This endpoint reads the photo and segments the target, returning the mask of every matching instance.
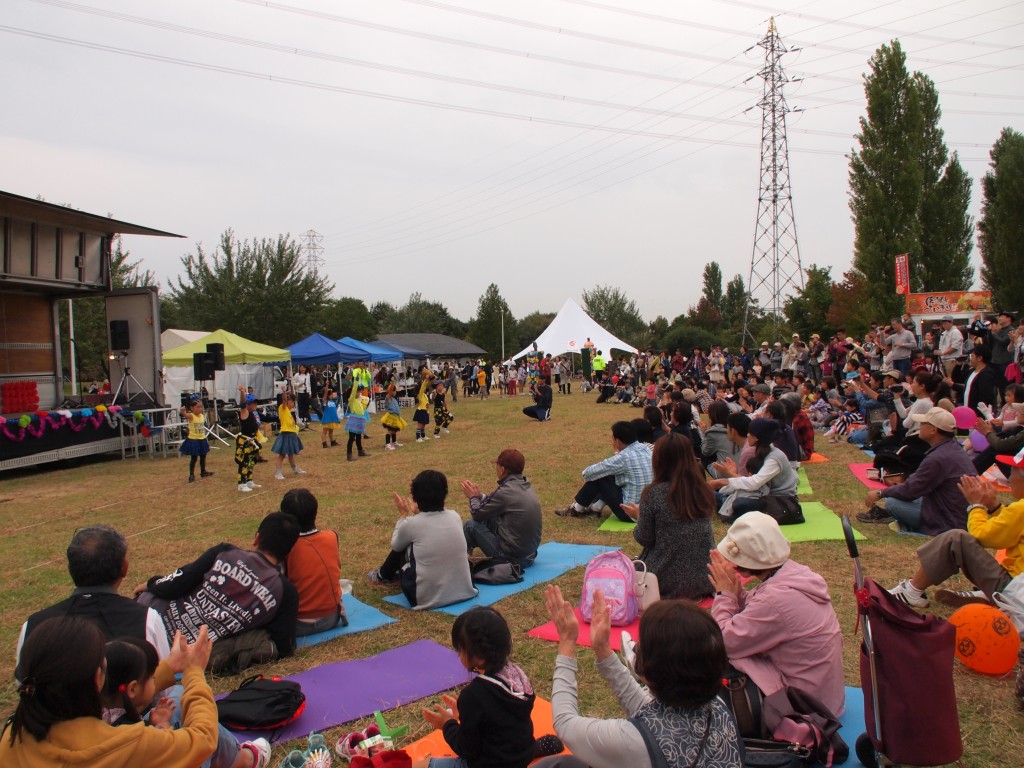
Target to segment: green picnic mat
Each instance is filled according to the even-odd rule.
[[[798,477],[797,496],[809,496],[814,495],[808,478],[805,470],[802,466],[798,471]]]
[[[844,536],[840,518],[832,511],[819,502],[812,502],[802,501],[801,506],[806,522],[802,524],[781,526],[781,530],[790,542],[833,540],[844,541]],[[855,529],[855,539],[864,541],[865,536]]]
[[[597,530],[602,531],[631,531],[635,528],[636,524],[635,522],[625,522],[620,520],[613,514],[604,520]]]

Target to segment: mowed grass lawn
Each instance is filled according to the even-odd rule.
[[[322,644],[252,672],[285,675],[335,661],[364,657],[426,637],[448,646],[452,616],[406,611],[381,601],[392,590],[368,586],[364,575],[386,555],[396,515],[389,497],[392,491],[407,493],[410,479],[423,468],[442,470],[450,481],[449,505],[468,516],[468,506],[457,482],[470,478],[486,490],[494,485],[492,459],[505,447],[517,447],[527,456],[526,473],[538,492],[545,510],[544,541],[614,544],[634,556],[640,551],[630,534],[598,532],[594,519],[560,519],[551,512],[571,499],[580,481],[580,470],[610,453],[610,426],[615,420],[639,417],[640,411],[624,405],[596,405],[588,395],[556,396],[552,422],[538,423],[521,415],[528,397],[501,399],[496,394],[487,401],[461,399],[450,406],[456,417],[451,434],[425,444],[415,444],[411,428],[401,434],[406,446],[392,453],[383,450],[383,432],[376,417],[366,445],[372,456],[346,463],[343,445],[323,450],[318,430],[301,433],[306,448],[299,461],[310,474],[275,482],[271,464],[257,464],[256,481],[264,487],[251,494],[237,493],[232,452],[223,447],[211,452],[209,466],[216,476],[189,486],[185,459],[97,460],[67,468],[45,467],[0,476],[0,549],[3,599],[0,610],[0,711],[9,712],[17,700],[12,680],[15,647],[20,625],[29,613],[64,598],[71,589],[64,552],[76,528],[99,523],[115,526],[129,537],[130,572],[121,590],[125,594],[151,575],[166,573],[222,540],[248,547],[262,515],[275,510],[285,489],[306,485],[320,498],[319,526],[340,531],[342,575],[355,581],[355,595],[400,620],[396,624]],[[956,665],[955,676],[967,766],[1024,766],[1024,719],[1012,702],[1013,679],[990,679]],[[846,683],[859,685],[851,561],[842,542],[794,543],[792,556],[825,576],[845,635]],[[536,588],[497,603],[513,630],[515,659],[527,670],[539,694],[549,697],[555,645],[524,636],[528,630],[546,621],[541,590]],[[863,454],[850,446],[818,445],[832,461],[805,467],[817,499],[838,513],[860,511],[865,490],[847,469],[846,462],[863,460]],[[870,537],[859,549],[866,573],[888,586],[913,572],[918,538],[897,535],[882,526],[859,526]],[[592,668],[590,650],[581,650],[581,707],[585,713],[601,716],[619,715],[617,704]],[[410,724],[412,738],[429,731],[419,714],[420,704],[388,713],[389,724]],[[558,580],[570,599],[579,598],[582,568]],[[241,678],[214,678],[214,692],[229,691]],[[345,725],[328,732],[331,744],[340,736],[370,721]],[[276,765],[291,746],[279,745],[273,754]],[[716,522],[716,538],[725,528]]]

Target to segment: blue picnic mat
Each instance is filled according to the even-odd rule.
[[[343,599],[348,625],[344,627],[336,627],[327,631],[297,638],[296,645],[300,648],[316,645],[344,635],[353,634],[378,628],[398,621],[375,608],[360,601],[349,593]]]
[[[866,731],[865,724],[865,708],[862,688],[845,686],[845,712],[839,720],[841,725],[839,733],[850,749],[850,759],[847,765],[859,765],[854,750],[857,738]]]
[[[584,566],[598,554],[619,549],[615,547],[548,542],[540,546],[534,565],[524,570],[524,580],[518,584],[498,585],[478,585],[479,593],[476,597],[462,602],[432,610],[440,611],[456,616],[478,605],[490,605],[506,597],[526,590],[538,584],[552,580],[577,567]],[[403,594],[385,596],[384,601],[406,608],[412,608]]]

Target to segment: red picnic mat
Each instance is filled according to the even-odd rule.
[[[849,463],[848,467],[854,475],[863,485],[872,490],[879,490],[886,487],[882,482],[869,478],[867,474],[868,470],[873,468],[873,464],[869,462],[864,463]]]
[[[611,628],[610,645],[613,650],[617,651],[621,650],[621,632],[627,631],[635,641],[639,641],[639,629],[640,619],[639,617],[629,625]],[[528,636],[550,641],[557,642],[559,638],[558,633],[553,621],[550,621],[527,632]],[[591,647],[590,624],[585,622],[582,617],[578,606],[573,610],[579,622],[579,634],[577,640],[577,645]],[[697,604],[709,610],[713,602],[713,598],[706,598]]]

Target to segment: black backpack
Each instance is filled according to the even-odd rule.
[[[298,683],[275,677],[268,678],[258,675],[246,679],[239,688],[217,702],[218,718],[221,724],[232,730],[268,730],[279,729],[297,719],[304,711],[306,699]]]
[[[510,559],[502,557],[495,557],[482,560],[471,567],[471,577],[474,584],[499,585],[520,583],[524,580],[522,567]]]

